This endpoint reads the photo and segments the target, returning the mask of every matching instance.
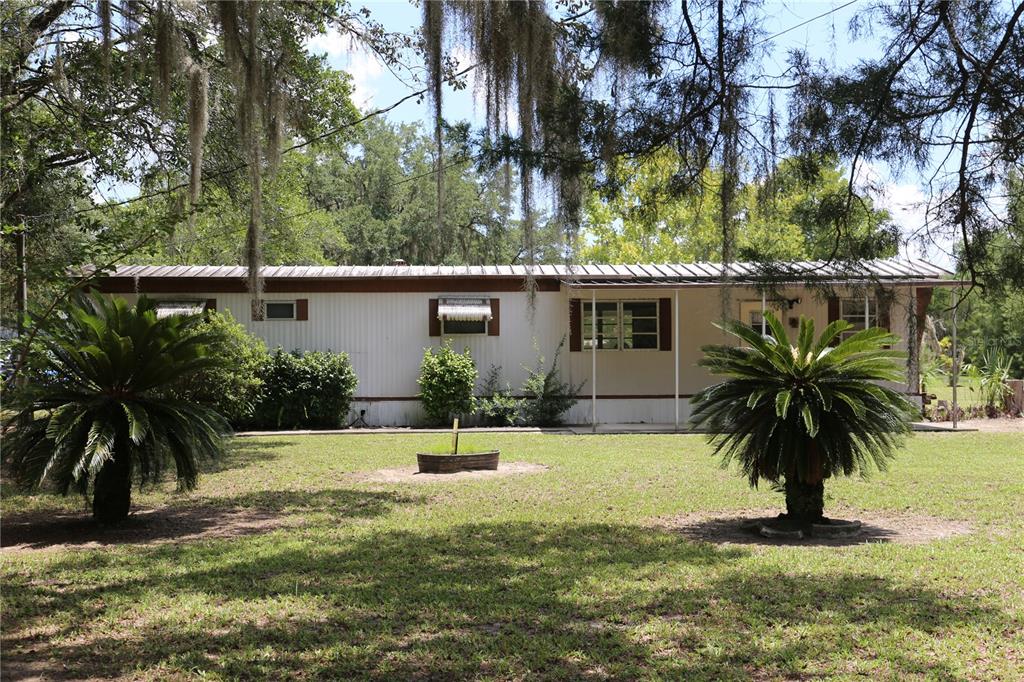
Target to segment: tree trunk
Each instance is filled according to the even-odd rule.
[[[790,476],[785,479],[785,493],[787,512],[787,518],[801,525],[808,525],[819,522],[824,518],[823,514],[824,504],[823,498],[824,490],[824,481],[820,479],[817,483],[811,484],[797,480],[797,476]]]
[[[131,500],[132,468],[131,458],[127,448],[118,448],[113,459],[107,461],[97,475],[94,483],[93,516],[95,521],[105,524],[117,523],[126,519],[129,513]]]

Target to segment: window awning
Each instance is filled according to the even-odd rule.
[[[479,321],[484,320],[489,321],[493,318],[489,299],[471,298],[443,298],[438,301],[438,320]]]
[[[205,302],[201,301],[162,301],[156,303],[156,315],[158,319],[164,318],[177,315],[193,315],[201,313],[205,308]]]

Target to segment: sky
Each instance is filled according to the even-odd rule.
[[[849,37],[848,26],[854,15],[866,6],[866,0],[841,0],[834,2],[787,0],[767,0],[762,9],[768,16],[765,27],[772,44],[766,64],[766,72],[783,73],[788,52],[797,48],[806,49],[813,58],[822,59],[838,67],[850,66],[859,60],[879,54],[879,45],[869,37],[854,41]],[[313,38],[307,46],[310,51],[327,55],[330,64],[349,73],[353,80],[354,90],[353,101],[364,111],[389,105],[423,86],[417,73],[396,74],[387,68],[370,53],[334,32]],[[875,198],[876,204],[888,210],[905,235],[919,233],[923,225],[923,203],[925,199],[922,178],[912,169],[897,174],[885,166],[867,165],[861,171],[863,178],[883,187],[881,195]],[[370,9],[372,17],[390,31],[415,32],[421,23],[421,9],[406,0],[392,0],[385,2],[353,3]],[[456,92],[447,86],[444,95],[444,117],[450,121],[469,120],[476,128],[483,125],[483,107],[475,104],[471,80],[469,89]],[[391,121],[406,123],[430,121],[428,102],[412,99],[386,115]],[[902,255],[925,258],[937,264],[949,267],[952,263],[950,243],[937,243],[925,248],[915,244],[905,248]],[[467,54],[459,60],[462,65],[469,65],[470,61]]]

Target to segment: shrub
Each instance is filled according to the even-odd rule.
[[[259,376],[271,357],[263,341],[250,335],[229,313],[207,312],[204,320],[190,330],[190,334],[212,334],[219,340],[212,346],[213,352],[224,362],[181,378],[170,392],[179,399],[211,407],[236,428],[251,421],[264,383]]]
[[[506,383],[505,388],[501,388],[500,381],[501,367],[492,365],[484,382],[482,390],[484,396],[479,402],[483,424],[487,426],[497,426],[501,427],[514,426],[519,422],[523,405],[523,400],[514,396],[510,386]]]
[[[298,428],[337,428],[343,425],[358,381],[346,354],[329,352],[285,352],[278,347],[260,373],[264,386],[255,414],[255,425],[261,428],[291,429]]]
[[[578,394],[583,384],[575,385],[561,381],[558,368],[558,359],[565,342],[564,335],[556,350],[550,369],[543,371],[544,358],[539,359],[536,369],[530,370],[530,374],[523,386],[525,397],[523,401],[523,419],[528,425],[543,426],[554,426],[562,423],[562,415],[578,402]]]
[[[471,413],[475,410],[473,394],[478,375],[468,347],[462,354],[454,352],[449,342],[435,351],[429,347],[425,350],[418,382],[420,389],[420,397],[429,421],[433,425],[444,425],[454,416]]]
[[[988,417],[995,417],[1005,409],[1006,398],[1013,393],[1009,386],[1011,362],[1002,350],[993,348],[986,348],[979,356],[976,362],[966,364],[963,369],[966,377],[974,380],[980,392],[980,397],[985,406],[985,412]]]

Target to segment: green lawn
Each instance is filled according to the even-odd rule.
[[[700,436],[564,436],[533,434],[473,435],[476,444],[500,447],[506,459],[546,464],[551,470],[514,477],[414,485],[358,482],[350,473],[400,466],[444,436],[323,436],[235,440],[231,455],[202,479],[200,491],[186,496],[163,490],[137,496],[140,507],[170,505],[180,522],[159,527],[164,542],[79,547],[62,546],[2,554],[4,679],[27,673],[66,677],[304,679],[732,679],[1021,680],[1024,675],[1024,442],[1018,434],[917,434],[887,475],[830,484],[827,503],[833,512],[910,512],[970,522],[973,533],[920,545],[870,544],[845,547],[696,543],[654,521],[699,510],[761,509],[779,505],[781,497],[767,490],[753,491],[733,472],[721,470]],[[5,492],[5,524],[48,510],[81,508],[80,500],[16,496]],[[215,530],[241,518],[267,523],[263,533],[239,529],[234,537],[181,538],[198,529]],[[86,530],[69,538],[73,544],[89,538]]]
[[[961,408],[965,408],[985,405],[984,401],[981,396],[980,389],[978,381],[961,377],[958,380],[958,387],[957,394],[958,404]],[[952,387],[943,382],[941,385],[927,385],[927,392],[936,396],[936,400],[945,400],[948,404],[952,405]]]

